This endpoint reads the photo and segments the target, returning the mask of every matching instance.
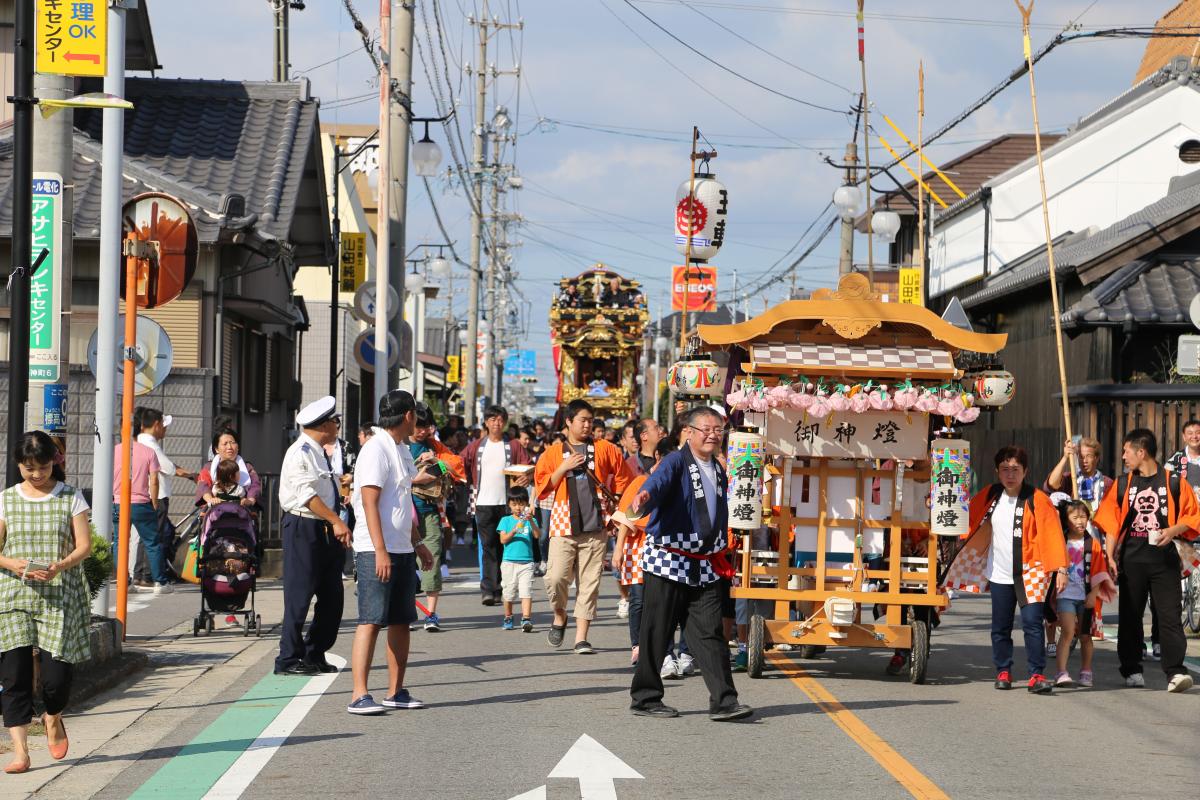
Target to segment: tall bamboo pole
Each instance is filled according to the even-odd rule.
[[[690,174],[689,185],[686,241],[685,245],[684,284],[681,318],[680,335],[680,352],[681,358],[686,349],[688,333],[688,312],[691,257],[693,237],[695,233],[695,181],[698,139],[699,135],[698,127],[694,126],[692,144],[690,154]]]
[[[1035,0],[1030,0],[1028,7],[1023,6],[1019,0],[1014,0],[1022,16],[1024,55],[1027,63],[1030,87],[1033,122],[1044,228],[1045,233],[1055,335],[1065,432],[1068,440],[1072,439],[1072,432],[1060,314],[1060,306],[1047,195],[1034,72],[1030,34],[1030,20]],[[1070,459],[1072,495],[1078,497],[1078,477],[1075,459]]]
[[[925,111],[924,78],[923,61],[919,62],[918,83],[917,160],[918,172],[917,190],[918,220],[917,259],[916,265],[920,271],[921,306],[924,306],[927,289],[925,285],[925,243],[924,182],[922,178],[923,138],[923,122]]]
[[[857,16],[858,44],[858,55],[861,69],[863,104],[863,121],[865,184],[865,202],[867,226],[868,276],[873,291],[874,288],[873,232],[871,201],[870,131],[869,126],[869,99],[867,87],[867,72],[865,62],[865,33],[864,0],[858,0]]]

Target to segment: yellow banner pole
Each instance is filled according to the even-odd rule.
[[[931,168],[937,176],[941,178],[958,196],[961,199],[966,197],[966,194],[943,172],[932,162],[922,154],[922,146],[913,143],[899,127],[886,115],[882,115],[884,119],[896,132],[913,151],[918,153],[919,162],[923,162]],[[917,139],[921,139],[920,134]]]
[[[948,207],[944,200],[929,186],[924,182],[920,176],[909,167],[887,140],[882,137],[878,137],[880,142],[885,148],[917,183],[920,188],[928,192],[943,209]]]

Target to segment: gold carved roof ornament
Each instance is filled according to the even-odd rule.
[[[894,337],[908,344],[922,346],[939,345],[952,351],[969,351],[987,354],[999,352],[1006,344],[1008,334],[984,334],[963,330],[947,322],[929,309],[915,305],[881,301],[864,275],[852,273],[842,277],[837,290],[817,290],[810,300],[785,301],[746,321],[725,325],[698,325],[698,334],[705,344],[712,346],[740,345],[781,339],[793,341],[828,340],[831,333],[844,340],[856,340],[872,334],[872,340]]]

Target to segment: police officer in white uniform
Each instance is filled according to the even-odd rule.
[[[345,548],[350,546],[351,532],[338,515],[339,496],[337,478],[325,452],[325,446],[337,440],[340,423],[334,397],[326,396],[304,407],[296,416],[302,432],[285,454],[280,475],[279,503],[283,512],[282,529],[284,568],[284,612],[279,653],[275,663],[275,674],[304,675],[337,671],[325,660],[325,654],[335,642],[342,618],[343,590],[341,571]],[[313,620],[305,636],[302,629],[314,594],[316,598]]]

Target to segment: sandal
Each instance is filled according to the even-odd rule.
[[[49,742],[49,727],[46,725],[47,733],[48,749],[52,757],[56,760],[62,760],[67,756],[69,744],[65,723],[60,715],[58,721],[62,736],[61,740],[57,744]],[[43,716],[43,724],[45,727],[45,716]]]
[[[30,760],[26,760],[23,765],[20,765],[15,761],[4,767],[3,771],[7,774],[22,774],[29,771],[31,764]]]

